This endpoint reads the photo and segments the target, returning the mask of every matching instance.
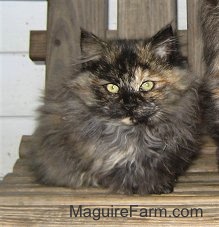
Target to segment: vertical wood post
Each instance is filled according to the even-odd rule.
[[[80,54],[79,42],[80,36],[80,26],[94,33],[99,36],[104,38],[107,24],[107,0],[61,0],[48,0],[48,20],[47,45],[46,68],[46,87],[51,84],[58,86],[62,81],[64,76],[65,77],[72,74],[72,67],[74,60],[78,58]]]
[[[162,27],[170,23],[176,28],[176,0],[122,0],[118,0],[118,33],[120,38],[141,38],[153,35],[155,33]]]
[[[188,24],[187,36],[188,38],[188,61],[192,71],[198,75],[198,76],[202,76],[204,73],[203,51],[203,45],[202,38],[200,21],[199,17],[200,7],[201,3],[200,0],[187,0],[187,4]]]

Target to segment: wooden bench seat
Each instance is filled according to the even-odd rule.
[[[18,159],[14,167],[13,172],[6,175],[0,185],[0,222],[2,226],[14,226],[49,225],[53,226],[72,225],[88,225],[92,226],[97,225],[129,226],[138,225],[163,226],[172,224],[183,225],[208,226],[212,224],[215,226],[219,225],[219,176],[215,153],[216,148],[211,141],[205,143],[200,156],[189,169],[185,176],[180,177],[173,193],[165,195],[150,195],[140,196],[136,195],[132,196],[113,194],[109,193],[106,189],[93,188],[75,189],[47,186],[36,183],[33,174],[28,168],[28,163],[27,155],[31,140],[31,137],[24,136],[21,143],[20,150],[20,155],[22,158]],[[139,205],[133,208],[138,210],[143,209],[161,208],[167,210],[167,217],[153,217],[139,217],[138,212],[133,213],[133,217],[116,217],[106,218],[100,217],[100,220],[95,220],[91,217],[70,217],[70,205],[78,206],[81,205],[92,210],[96,208],[125,208],[129,210],[131,205]],[[186,209],[184,216],[192,209],[202,209],[202,218],[198,212],[199,217],[173,217],[172,211],[176,208],[180,210]],[[178,215],[180,211],[175,213]]]

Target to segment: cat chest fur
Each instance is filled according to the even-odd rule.
[[[144,125],[128,126],[121,124],[103,123],[93,117],[90,121],[91,123],[86,122],[86,126],[83,126],[83,136],[86,141],[85,146],[80,145],[80,150],[77,151],[84,157],[85,165],[89,165],[87,173],[81,178],[80,184],[88,185],[91,181],[93,186],[98,185],[106,178],[109,177],[113,179],[120,177],[124,180],[127,175],[133,179],[133,181],[149,181],[151,184],[151,175],[157,175],[152,172],[157,170],[157,165],[163,173],[167,173],[171,176],[178,174],[171,169],[176,165],[175,161],[186,161],[187,152],[180,154],[183,150],[182,147],[187,146],[188,150],[191,152],[192,147],[188,147],[189,141],[182,141],[178,133],[178,137],[171,137],[174,133],[171,126],[166,125],[164,130],[160,132],[152,131]],[[172,158],[173,163],[165,161]],[[182,138],[186,138],[183,134]],[[182,171],[179,167],[179,172]],[[121,184],[124,183],[121,179]],[[181,143],[181,147],[178,144]]]

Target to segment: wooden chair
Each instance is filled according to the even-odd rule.
[[[194,163],[185,175],[180,178],[173,193],[165,195],[129,196],[114,194],[109,194],[106,190],[98,189],[79,189],[75,190],[67,188],[49,187],[36,183],[34,177],[27,167],[27,156],[32,136],[23,136],[19,150],[20,158],[16,163],[12,173],[6,175],[0,185],[0,226],[28,226],[37,225],[41,226],[85,225],[137,226],[150,225],[148,226],[193,225],[202,226],[219,225],[219,177],[215,152],[216,148],[212,141],[205,138],[201,155]],[[64,75],[71,73],[72,61],[79,55],[79,36],[80,26],[103,38],[137,38],[151,35],[165,25],[170,22],[176,27],[176,0],[118,0],[118,30],[112,31],[107,29],[107,20],[108,0],[48,0],[48,26],[47,31],[32,31],[30,38],[30,58],[35,61],[46,61],[46,85],[53,83],[58,84]],[[198,16],[199,0],[188,0],[188,31],[179,31],[181,41],[184,45],[182,50],[194,72],[200,75],[203,73],[202,46]],[[130,213],[130,205],[139,205],[132,209],[153,208],[161,208],[166,209],[167,213],[165,218],[165,211],[160,217],[158,212],[156,218],[153,209],[150,217],[139,217],[139,212],[133,212],[133,217],[100,217],[100,221],[92,218],[78,217],[70,217],[70,205],[78,206],[83,205],[91,209],[100,208],[127,208]],[[176,207],[175,216],[180,215],[179,218],[173,217],[173,211]],[[202,218],[201,211],[193,208],[202,208]]]

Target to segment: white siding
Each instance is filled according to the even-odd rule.
[[[12,171],[13,166],[19,155],[18,150],[19,152],[19,146],[21,139],[22,135],[31,135],[35,126],[35,122],[33,117],[19,117],[15,116],[17,117],[1,117],[0,120],[0,128],[1,126],[0,137],[0,176],[4,176],[7,173]]]
[[[14,163],[18,157],[18,152],[20,140],[23,135],[31,135],[35,127],[35,120],[36,115],[35,110],[40,104],[40,95],[41,97],[44,89],[45,71],[45,66],[35,64],[30,60],[28,55],[29,47],[29,34],[30,30],[45,30],[46,28],[47,1],[0,1],[0,26],[1,30],[0,41],[0,122],[0,179],[7,173],[12,171]]]
[[[187,0],[178,0],[177,3],[177,7],[178,13],[177,13],[178,29],[181,30],[186,30],[187,28]]]
[[[41,65],[34,65],[32,61],[29,59],[28,54],[16,54],[0,54],[0,61],[2,64],[2,75],[4,75],[0,77],[0,84],[2,84],[1,96],[0,103],[1,108],[0,111],[0,116],[34,116],[35,112],[35,109],[39,106],[40,102],[39,98],[43,92],[41,90],[44,86],[44,79],[45,77],[44,72],[45,66]]]
[[[29,34],[30,30],[39,30],[46,29],[46,12],[47,14],[46,0],[38,1],[4,1],[0,0],[0,12],[2,23],[1,21],[0,51],[3,52],[28,52],[29,46]]]
[[[117,0],[109,0],[109,6],[108,21],[108,29],[111,30],[116,30],[117,28]]]

